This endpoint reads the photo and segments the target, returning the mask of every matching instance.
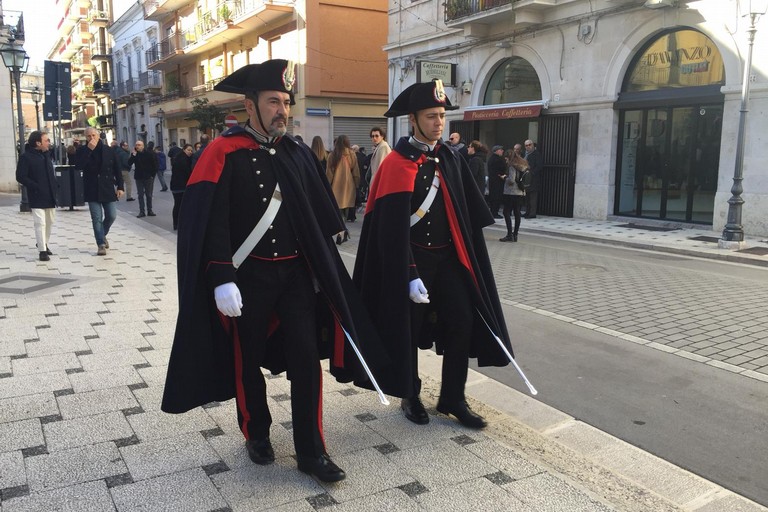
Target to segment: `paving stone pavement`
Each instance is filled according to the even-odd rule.
[[[59,210],[51,241],[52,261],[37,262],[31,218],[12,206],[0,207],[0,399],[0,512],[35,511],[257,511],[378,511],[385,510],[460,511],[757,511],[766,509],[472,371],[467,390],[473,407],[489,418],[490,427],[482,432],[468,430],[435,411],[440,359],[431,353],[423,354],[424,398],[432,417],[429,426],[416,426],[403,418],[396,403],[380,405],[374,393],[336,382],[327,374],[324,383],[324,426],[330,454],[348,473],[348,479],[338,484],[323,484],[296,470],[291,434],[289,386],[283,376],[269,377],[268,389],[274,420],[271,436],[278,460],[267,468],[250,463],[245,452],[232,401],[210,404],[181,415],[167,415],[159,409],[177,309],[174,239],[149,224],[121,213],[109,237],[111,248],[106,257],[97,257],[87,210]],[[536,307],[566,307],[533,296]],[[509,287],[504,292],[505,301],[520,301]]]

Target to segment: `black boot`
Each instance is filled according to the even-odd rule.
[[[510,242],[515,241],[512,234],[508,234],[504,237],[499,239],[500,242]]]
[[[429,417],[418,395],[416,397],[408,399],[402,399],[401,404],[401,408],[404,412],[405,417],[409,420],[417,424],[425,424],[429,423]]]

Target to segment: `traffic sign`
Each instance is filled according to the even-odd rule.
[[[224,120],[224,123],[227,128],[231,128],[238,125],[238,121],[235,115],[227,115]]]

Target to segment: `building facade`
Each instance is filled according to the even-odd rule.
[[[185,2],[181,0],[144,0],[142,4],[145,20],[158,23],[158,37],[150,41],[143,58],[147,73],[162,73],[162,87],[148,99],[150,115],[155,120],[147,126],[150,132],[160,133],[165,148],[171,140],[178,143],[198,141],[200,135],[197,122],[189,118],[194,100],[204,98],[241,122],[247,118],[241,97],[214,91],[212,87],[239,67],[273,58],[283,58],[297,62],[297,93],[289,124],[289,131],[304,138],[308,144],[313,136],[320,135],[328,148],[336,135],[347,134],[356,144],[369,145],[369,128],[384,122],[382,115],[387,105],[387,57],[382,48],[386,42],[387,20],[386,0],[355,0],[319,2],[315,0],[278,1],[242,0]]]
[[[159,96],[162,88],[162,72],[154,70],[147,70],[146,51],[158,41],[159,29],[157,22],[144,20],[144,12],[141,5],[137,2],[130,5],[115,21],[109,29],[113,42],[113,68],[114,84],[112,94],[115,105],[116,139],[130,143],[130,148],[138,140],[162,145],[162,135],[159,131],[159,118],[151,113],[151,99]]]
[[[104,133],[110,141],[114,138],[114,123],[113,106],[111,97],[112,77],[111,53],[112,45],[107,29],[112,22],[113,9],[111,0],[63,0],[56,3],[57,15],[57,37],[47,57],[50,61],[70,63],[71,88],[66,93],[71,94],[71,121],[63,112],[61,122],[54,122],[57,140],[59,123],[61,127],[61,142],[68,145],[74,140],[82,139],[84,130],[91,125]]]
[[[408,3],[390,1],[388,42],[390,98],[415,82],[440,77],[448,84],[449,99],[461,108],[448,113],[448,130],[460,132],[465,140],[477,139],[489,146],[499,144],[509,147],[526,139],[534,139],[545,160],[540,206],[541,214],[591,219],[622,218],[652,219],[674,225],[711,225],[714,231],[721,231],[726,222],[734,171],[749,17],[743,17],[737,0],[449,0],[442,2],[420,0]],[[764,58],[753,60],[743,168],[743,225],[747,234],[768,235],[768,170],[762,164],[768,157],[768,146],[764,143],[768,102],[768,67]],[[768,21],[758,20],[754,56],[762,55],[768,47]],[[405,119],[398,119],[392,127],[396,136],[408,132]]]

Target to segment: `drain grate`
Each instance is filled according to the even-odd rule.
[[[694,237],[690,237],[689,240],[701,241],[705,242],[714,243],[718,243],[720,239],[716,237],[706,236],[698,236]]]
[[[657,226],[645,225],[630,223],[628,224],[619,225],[616,227],[628,228],[649,231],[655,231],[664,232],[675,231],[681,228]]]

